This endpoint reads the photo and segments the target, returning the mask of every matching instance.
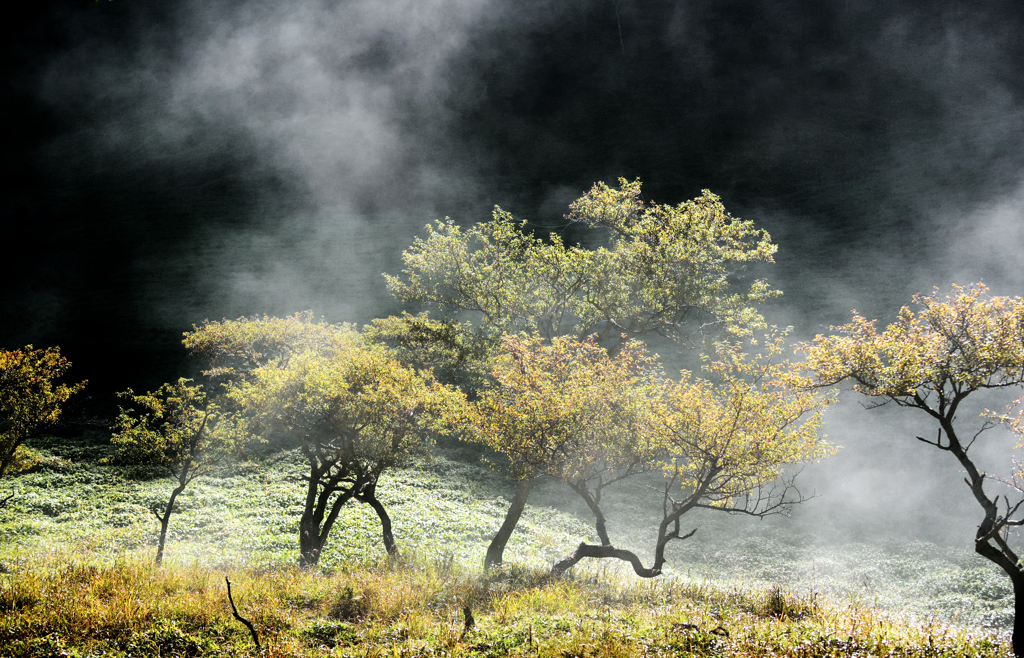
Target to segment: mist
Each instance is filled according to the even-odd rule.
[[[562,218],[568,204],[597,180],[641,177],[647,200],[674,204],[710,188],[733,213],[768,229],[781,249],[766,276],[786,294],[765,313],[804,341],[848,319],[851,308],[887,324],[914,293],[983,280],[995,294],[1018,295],[1024,286],[1024,40],[1024,10],[1019,3],[810,2],[577,0],[568,2],[468,0],[305,2],[162,3],[121,1],[45,5],[7,41],[7,124],[18,128],[5,162],[7,241],[19,255],[4,263],[3,346],[61,344],[97,399],[129,386],[146,389],[192,368],[179,345],[181,333],[202,320],[312,310],[332,321],[365,322],[401,309],[387,294],[380,273],[400,270],[400,254],[430,220],[447,216],[462,224],[485,220],[496,203],[541,230],[559,230],[569,242],[592,240]],[[913,440],[934,433],[924,420],[888,409],[865,411],[852,393],[828,413],[826,430],[842,452],[804,474],[818,494],[795,518],[811,527],[826,518],[867,536],[892,530],[967,545],[979,516],[949,457]],[[1008,460],[1009,438],[993,430],[992,468]]]

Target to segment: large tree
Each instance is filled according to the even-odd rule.
[[[378,326],[381,334],[403,349],[408,358],[449,373],[462,368],[463,376],[454,378],[472,395],[486,382],[490,366],[485,365],[499,352],[502,335],[523,332],[547,341],[566,336],[582,342],[593,337],[613,357],[631,341],[658,336],[681,344],[700,344],[713,330],[741,336],[764,324],[756,305],[780,293],[742,270],[750,264],[771,262],[776,248],[767,233],[729,215],[717,197],[710,193],[672,207],[641,201],[641,182],[621,179],[618,189],[599,183],[570,206],[569,220],[594,229],[595,239],[608,245],[592,249],[564,243],[556,232],[543,238],[527,233],[525,224],[497,207],[491,220],[464,230],[447,220],[427,227],[427,238],[419,238],[403,255],[404,270],[400,276],[386,276],[390,291],[402,301],[429,307],[427,313],[390,320]],[[531,475],[521,473],[506,521],[513,524],[529,492]],[[488,552],[488,562],[501,559],[505,525]]]
[[[814,390],[796,390],[789,384],[793,366],[779,358],[784,349],[781,335],[751,346],[759,351],[748,355],[735,342],[718,342],[713,357],[707,357],[701,378],[683,370],[678,380],[665,379],[644,407],[645,418],[629,423],[627,433],[648,433],[643,441],[646,463],[663,471],[660,494],[662,517],[658,525],[651,567],[646,567],[634,552],[611,545],[606,532],[600,532],[601,545],[580,544],[572,554],[553,566],[553,574],[561,574],[584,558],[614,558],[629,562],[637,575],[648,578],[660,575],[666,561],[665,550],[670,541],[690,538],[697,530],[681,535],[681,520],[690,510],[703,509],[761,517],[785,512],[805,499],[796,488],[793,466],[828,456],[834,450],[821,435],[821,411],[833,398]],[[603,524],[599,498],[589,494],[584,480],[580,492]]]
[[[0,480],[4,477],[15,458],[15,454],[26,441],[39,436],[53,426],[60,419],[63,404],[75,393],[80,391],[86,385],[85,381],[75,384],[57,383],[72,365],[60,353],[59,347],[36,349],[29,345],[24,348],[15,350],[0,350]],[[14,495],[0,499],[0,508],[6,505]]]
[[[812,375],[806,385],[829,386],[850,379],[858,393],[924,414],[936,424],[935,437],[916,437],[919,442],[950,454],[963,471],[970,494],[982,508],[983,515],[975,537],[975,552],[999,566],[1011,579],[1015,597],[1013,644],[1015,656],[1024,656],[1024,571],[1021,567],[1019,550],[1011,545],[1010,530],[1024,524],[1024,497],[1016,482],[991,475],[978,466],[971,451],[982,433],[996,425],[992,418],[977,422],[960,418],[966,398],[985,391],[1024,386],[1024,299],[990,296],[982,284],[956,288],[944,298],[936,294],[914,296],[912,307],[903,307],[897,320],[880,333],[873,322],[854,312],[851,322],[838,328],[838,335],[820,336],[802,348],[807,352],[806,365]]]
[[[525,507],[529,484],[537,475],[544,474],[567,484],[585,501],[595,517],[595,527],[603,545],[610,545],[600,497],[608,486],[651,468],[654,454],[650,442],[651,432],[642,429],[649,419],[649,400],[657,385],[660,370],[638,342],[627,343],[614,358],[593,341],[578,341],[560,336],[545,344],[538,336],[505,336],[493,365],[492,380],[466,408],[459,427],[469,439],[482,443],[508,458],[510,473],[527,486],[521,487],[486,554],[485,567],[501,563],[504,548]]]
[[[353,500],[371,505],[382,523],[382,543],[389,554],[398,554],[389,514],[376,494],[381,475],[430,446],[429,424],[443,413],[447,405],[458,405],[462,394],[433,380],[429,373],[414,371],[395,360],[387,348],[367,341],[350,326],[314,322],[308,314],[286,318],[259,318],[209,323],[192,331],[186,340],[194,349],[236,364],[213,369],[221,375],[234,375],[225,386],[225,400],[251,433],[267,436],[278,433],[297,446],[306,461],[306,491],[300,523],[300,563],[305,566],[316,565],[343,506]]]

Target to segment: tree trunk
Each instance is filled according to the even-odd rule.
[[[331,474],[333,463],[321,464],[318,459],[307,455],[307,463],[310,469],[303,512],[300,521],[300,567],[311,567],[317,564],[328,537],[341,509],[367,481],[360,476],[355,477],[355,481],[343,488],[339,485],[344,478],[350,475],[347,469],[340,469]],[[330,497],[336,493],[338,494],[332,503]]]
[[[607,532],[605,517],[599,503],[599,499],[588,490],[585,481],[577,484],[567,480],[570,487],[580,495],[586,503],[594,515],[595,519],[595,528],[602,546],[610,546],[611,544],[609,536]]]
[[[489,545],[485,556],[485,570],[503,563],[503,552],[507,543],[519,520],[525,507],[532,484],[533,478],[527,477],[522,479],[517,483],[517,487],[503,523]]]
[[[659,533],[656,545],[654,562],[651,568],[644,567],[638,556],[632,552],[624,549],[618,549],[611,545],[607,538],[606,533],[601,537],[603,544],[599,546],[581,543],[571,555],[553,565],[551,572],[552,577],[559,577],[584,558],[613,558],[629,562],[637,575],[643,578],[653,578],[661,575],[665,561],[665,548],[672,539],[684,540],[693,536],[697,532],[697,528],[684,535],[680,535],[677,521],[681,512],[677,510],[663,520],[659,526]],[[671,532],[667,531],[670,524],[675,524],[675,528]],[[598,518],[603,521],[603,514],[597,509]]]
[[[303,568],[315,566],[318,562],[323,542],[322,542],[316,529],[312,523],[300,522],[300,551],[299,566]]]
[[[988,501],[989,505],[986,509],[986,518],[979,527],[978,536],[975,542],[975,549],[977,553],[999,566],[1010,578],[1014,588],[1014,619],[1012,633],[1012,648],[1016,658],[1024,658],[1024,571],[1018,566],[1019,560],[1004,542],[1000,542],[1002,547],[994,545],[990,539],[986,539],[993,531],[993,523],[996,509],[994,504]]]
[[[1024,658],[1024,573],[1020,566],[1020,559],[1000,537],[1002,530],[1006,528],[1007,518],[1000,519],[998,507],[998,496],[992,501],[984,491],[985,474],[979,471],[956,436],[951,418],[940,418],[941,427],[947,438],[948,447],[944,448],[954,455],[969,477],[966,481],[974,496],[985,512],[985,517],[980,524],[975,539],[975,551],[1001,568],[1010,577],[1014,590],[1014,618],[1011,642],[1015,658]]]
[[[158,546],[158,550],[155,559],[155,564],[161,567],[164,553],[169,520],[173,510],[173,506],[177,497],[186,488],[187,482],[179,481],[179,485],[172,491],[167,505],[162,516],[154,512],[161,525]]]
[[[610,545],[596,546],[581,542],[573,554],[555,564],[552,568],[551,575],[555,577],[560,577],[570,568],[584,558],[588,557],[597,558],[614,558],[629,562],[637,575],[643,578],[653,578],[661,575],[661,567],[649,568],[644,567],[639,557],[630,551],[623,549],[617,549]]]
[[[314,507],[305,509],[300,520],[300,558],[299,563],[301,567],[310,567],[316,565],[339,513],[341,509],[355,494],[351,488],[346,490],[342,490],[331,506],[325,519],[324,515],[330,497],[335,491],[318,491],[313,497]]]
[[[398,550],[394,538],[392,530],[392,523],[389,515],[382,503],[376,498],[375,491],[375,486],[369,488],[360,496],[360,500],[370,505],[377,514],[382,526],[382,539],[387,552],[391,556],[398,556]]]
[[[299,565],[304,568],[317,565],[322,544],[319,523],[316,517],[319,489],[319,482],[323,472],[318,463],[311,461],[309,462],[310,470],[310,475],[307,485],[306,498],[302,515],[300,519],[300,552]]]

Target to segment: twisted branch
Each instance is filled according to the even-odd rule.
[[[233,600],[231,589],[231,582],[226,574],[225,579],[227,587],[228,598],[232,608],[234,618],[243,624],[247,627],[255,644],[258,651],[262,652],[262,649],[257,632],[253,624],[238,613],[237,608]]]

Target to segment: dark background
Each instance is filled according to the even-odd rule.
[[[1024,157],[1024,3],[943,1],[563,0],[417,0],[284,3],[264,0],[220,2],[71,1],[24,3],[22,18],[7,19],[2,46],[4,127],[0,347],[61,345],[78,378],[89,378],[93,404],[111,404],[116,389],[144,389],[195,370],[180,345],[181,333],[204,319],[312,309],[332,320],[361,322],[396,311],[379,274],[399,270],[399,255],[428,221],[447,215],[464,224],[485,219],[495,203],[543,228],[568,231],[570,241],[588,239],[564,226],[565,206],[597,180],[641,177],[647,199],[674,204],[710,188],[737,215],[767,228],[781,247],[769,278],[787,294],[768,312],[805,338],[847,318],[851,307],[888,321],[913,293],[984,279],[998,294],[1020,294]],[[835,417],[849,420],[831,432],[848,446],[846,496],[893,478],[876,469],[881,419],[851,407]],[[917,444],[908,449],[902,469],[929,459]]]

